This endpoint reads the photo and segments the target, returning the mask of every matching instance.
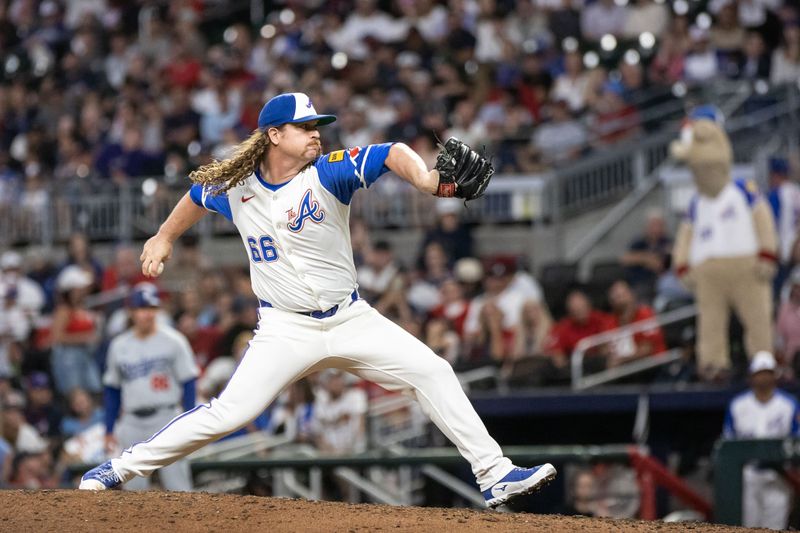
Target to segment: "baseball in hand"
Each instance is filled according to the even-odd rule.
[[[163,273],[164,269],[164,264],[165,263],[161,262],[158,264],[157,271],[157,275],[159,275]]]

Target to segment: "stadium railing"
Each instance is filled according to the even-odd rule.
[[[571,356],[571,384],[574,391],[583,390],[612,382],[624,377],[669,364],[682,358],[682,351],[678,349],[672,349],[663,353],[636,360],[608,369],[601,371],[589,376],[584,376],[584,362],[590,350],[644,332],[667,325],[678,323],[693,318],[697,315],[697,309],[693,304],[657,315],[652,318],[633,323],[616,329],[587,337],[578,342]]]

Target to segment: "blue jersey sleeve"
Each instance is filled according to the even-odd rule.
[[[723,424],[723,438],[728,439],[736,439],[736,433],[732,410],[732,405],[729,405],[726,411]]]
[[[217,195],[212,194],[208,188],[198,184],[193,184],[189,190],[190,197],[195,204],[208,210],[222,215],[227,219],[232,221],[232,215],[228,196],[224,193]]]
[[[749,180],[738,179],[733,182],[741,192],[745,198],[749,207],[753,205],[759,197],[759,192],[757,184],[753,181]]]
[[[349,204],[355,191],[360,188],[368,188],[382,175],[390,170],[384,164],[393,143],[385,143],[353,148],[332,152],[319,158],[314,164],[317,170],[321,184],[343,204]]]

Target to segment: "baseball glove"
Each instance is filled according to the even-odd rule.
[[[440,151],[434,168],[439,171],[439,185],[436,195],[442,197],[455,197],[472,200],[481,196],[487,187],[494,172],[491,162],[464,143],[455,138],[451,137],[444,145],[440,145]]]

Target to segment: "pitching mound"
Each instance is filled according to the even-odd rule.
[[[125,531],[146,532],[289,532],[302,531],[337,532],[374,531],[411,532],[430,531],[499,532],[545,531],[549,533],[584,531],[597,532],[643,532],[664,533],[692,531],[701,532],[719,532],[737,529],[723,526],[702,524],[665,524],[654,522],[623,521],[528,514],[510,514],[462,509],[399,507],[366,504],[354,505],[330,502],[320,502],[198,493],[170,493],[158,492],[136,493],[118,491],[94,492],[71,490],[49,490],[45,491],[0,491],[0,531],[19,532]]]

